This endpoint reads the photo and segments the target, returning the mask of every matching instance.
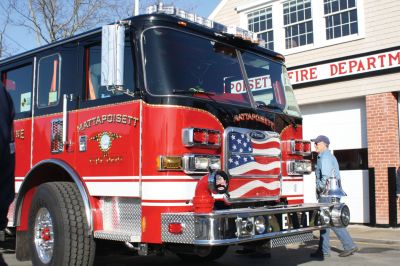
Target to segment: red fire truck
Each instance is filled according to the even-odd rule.
[[[345,204],[304,204],[303,175],[311,173],[311,162],[305,159],[311,152],[310,142],[302,139],[302,119],[286,70],[283,56],[262,47],[251,33],[214,22],[174,8],[157,6],[152,13],[138,16],[88,32],[3,60],[0,64],[1,80],[12,96],[16,109],[15,132],[17,166],[15,184],[17,196],[9,214],[10,224],[16,228],[16,255],[19,260],[32,260],[33,265],[93,265],[96,240],[120,241],[141,255],[171,251],[184,259],[212,260],[222,256],[230,245],[248,245],[268,248],[312,239],[312,231],[331,226],[347,226],[350,212]]]

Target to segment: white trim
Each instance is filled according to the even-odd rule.
[[[142,200],[191,200],[195,194],[195,190],[198,182],[143,182],[142,185]]]
[[[274,0],[268,0],[270,1],[262,0],[256,0],[258,1],[253,1],[249,3],[237,6],[235,9],[238,12],[248,11],[248,9],[251,9],[270,4],[274,2]]]
[[[81,178],[85,181],[93,181],[105,179],[116,180],[125,180],[138,179],[139,181],[139,176],[86,176]]]
[[[30,155],[30,169],[32,169],[33,165],[33,155],[34,135],[34,128],[35,114],[34,109],[35,111],[35,102],[36,92],[35,94],[36,88],[36,72],[37,62],[37,58],[35,55],[33,62],[33,79],[32,90],[33,88],[31,103],[31,111],[32,109],[31,116],[31,132],[30,136],[31,140],[30,139],[31,144]]]
[[[201,176],[191,177],[193,176],[163,176],[159,175],[161,176],[143,176],[142,175],[141,180],[158,180],[162,179],[169,180],[171,179],[176,180],[192,180],[197,182],[197,180],[201,179]],[[93,180],[100,180],[104,179],[117,180],[128,180],[135,179],[140,180],[140,176],[85,176],[81,178],[86,181]]]
[[[91,197],[92,196],[106,196],[127,197],[139,197],[139,182],[95,182],[87,181],[85,183]]]
[[[170,202],[172,203],[158,202],[142,202],[142,206],[185,206],[183,207],[188,206],[193,206],[193,203],[191,202],[186,203],[182,202],[183,203],[174,203]]]
[[[214,20],[215,17],[228,1],[229,0],[222,0],[212,12],[208,17],[208,19],[213,20]]]
[[[304,197],[293,197],[287,196],[288,200],[304,200]]]
[[[18,192],[21,186],[23,181],[15,181],[14,185],[15,191],[15,193],[19,193]]]

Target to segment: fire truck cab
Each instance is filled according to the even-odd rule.
[[[305,204],[303,192],[303,174],[311,173],[311,162],[305,159],[311,152],[311,142],[303,140],[301,114],[288,78],[282,55],[263,48],[250,32],[225,26],[171,7],[154,6],[150,14],[138,16],[35,49],[0,62],[1,80],[11,94],[16,110],[15,130],[16,150],[16,198],[9,214],[11,225],[16,227],[16,251],[18,260],[32,260],[33,265],[93,265],[97,239],[122,242],[142,255],[169,250],[184,259],[212,260],[222,256],[229,245],[248,245],[270,247],[311,240],[313,231],[332,226],[346,226],[349,222],[349,208],[343,204]]]

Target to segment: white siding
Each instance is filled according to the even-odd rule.
[[[227,0],[224,6],[223,7],[212,19],[223,24],[228,25],[239,25],[239,16],[236,10],[236,7],[243,4],[248,3],[253,1],[251,0]]]

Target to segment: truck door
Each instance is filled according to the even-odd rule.
[[[140,241],[141,233],[141,206],[140,191],[141,181],[139,169],[140,165],[140,101],[111,87],[101,86],[101,40],[99,35],[98,39],[92,39],[82,44],[84,84],[79,105],[76,141],[79,147],[77,158],[79,172],[83,179],[90,195],[100,198],[102,203],[103,217],[102,226],[95,231],[95,238],[117,239],[123,235],[128,239]],[[124,83],[123,88],[134,92],[134,68],[131,43],[128,39],[125,44],[124,69]]]
[[[101,44],[100,37],[87,42],[83,47],[83,61],[84,85],[81,97],[78,118],[76,141],[79,147],[78,156],[78,167],[90,193],[93,196],[128,197],[139,197],[140,178],[139,173],[139,134],[140,128],[139,124],[140,102],[122,92],[101,85]],[[124,88],[134,91],[134,73],[133,60],[130,41],[126,41],[124,70],[125,74],[124,81]]]
[[[76,150],[72,140],[76,130],[74,124],[76,124],[76,112],[72,111],[77,107],[76,95],[77,79],[76,81],[77,71],[76,67],[78,55],[77,54],[77,48],[72,45],[67,45],[48,50],[37,56],[37,64],[35,98],[33,121],[32,144],[33,154],[32,163],[33,166],[42,161],[50,159],[61,160],[76,170],[75,157]],[[63,138],[63,115],[64,95],[68,95],[67,107],[69,112],[67,117],[65,146]]]

